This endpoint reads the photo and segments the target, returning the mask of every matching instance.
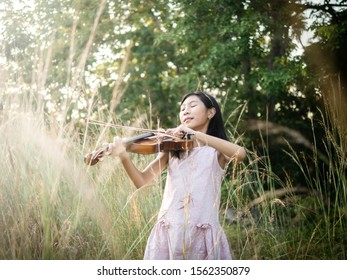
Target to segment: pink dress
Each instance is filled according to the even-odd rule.
[[[179,159],[175,157],[170,158],[168,166],[168,173],[161,207],[158,216],[158,220],[149,236],[144,256],[144,259],[160,260],[185,259],[195,260],[208,259],[231,259],[229,247],[224,231],[219,223],[220,189],[224,171],[220,166],[218,160],[218,152],[214,149],[208,146],[194,148],[194,149]]]

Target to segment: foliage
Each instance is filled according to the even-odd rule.
[[[177,126],[177,105],[182,95],[189,91],[200,89],[208,91],[215,95],[222,107],[230,140],[243,144],[256,156],[245,165],[251,170],[240,174],[241,179],[232,183],[248,186],[238,202],[230,201],[230,182],[226,181],[224,187],[224,205],[241,206],[264,193],[288,186],[303,185],[320,193],[320,201],[305,199],[293,205],[294,213],[306,207],[321,211],[305,237],[293,231],[293,241],[286,243],[280,231],[273,232],[266,222],[257,240],[257,226],[237,242],[241,251],[249,240],[258,244],[273,239],[284,254],[275,254],[274,247],[262,248],[255,252],[239,252],[239,257],[266,258],[296,257],[309,258],[313,242],[320,245],[320,240],[335,240],[335,230],[340,233],[346,226],[337,219],[344,217],[346,167],[345,162],[347,121],[346,100],[346,1],[323,1],[317,4],[310,1],[269,0],[263,1],[203,0],[165,0],[145,1],[139,0],[111,1],[71,0],[25,1],[3,0],[0,4],[0,115],[3,131],[9,119],[5,115],[15,116],[26,110],[39,114],[39,135],[46,129],[59,140],[74,142],[77,153],[85,148],[87,135],[96,140],[99,134],[106,138],[131,132],[115,130],[108,131],[86,125],[86,119],[90,118],[149,128]],[[11,239],[7,231],[6,244],[17,242],[30,250],[6,252],[4,256],[16,258],[42,258],[115,257],[120,256],[107,251],[108,241],[102,238],[98,244],[89,241],[87,225],[93,224],[93,235],[102,236],[103,232],[95,218],[83,210],[78,217],[80,196],[71,196],[75,178],[59,164],[55,174],[49,167],[52,159],[45,159],[38,147],[15,151],[14,162],[10,162],[11,149],[5,141],[1,147],[6,159],[2,167],[14,177],[1,176],[5,185],[3,197],[12,197],[4,208],[15,209],[13,217],[6,217],[3,224],[20,233],[27,229],[39,231],[40,240]],[[124,248],[137,248],[138,252],[120,253],[120,255],[135,258],[139,256],[148,226],[144,221],[154,213],[152,208],[138,219],[137,230],[131,233],[140,239],[125,242]],[[57,237],[62,248],[90,246],[86,255],[79,250],[65,254],[64,250],[52,253]],[[327,256],[345,257],[344,253],[337,253],[342,247],[333,243]],[[313,39],[304,45],[299,42],[302,35],[308,29],[314,34]],[[302,251],[293,249],[296,237],[308,241]],[[110,194],[102,203],[111,203],[114,193],[106,186],[103,191]],[[18,198],[29,210],[24,212],[20,205],[13,204]],[[123,223],[130,210],[115,218]],[[61,201],[68,201],[67,208],[60,212]],[[332,238],[318,234],[324,227]],[[92,177],[92,186],[105,183]],[[273,208],[269,206],[265,212],[268,219]],[[27,189],[34,189],[35,198],[27,193]],[[54,222],[46,224],[47,217],[54,217]],[[15,223],[18,216],[22,217],[23,224]],[[68,217],[69,211],[76,212],[76,216]],[[237,226],[237,233],[243,232],[244,228]],[[38,156],[33,166],[29,160]],[[38,246],[30,249],[30,242]],[[12,193],[11,184],[18,192]],[[278,214],[287,216],[281,209]],[[327,211],[332,204],[333,212]],[[11,178],[18,178],[13,184]],[[303,52],[298,52],[299,45]]]
[[[292,40],[303,31],[303,9],[319,8],[285,1],[204,1],[111,1],[101,10],[103,2],[62,0],[41,2],[31,1],[31,5],[20,10],[15,8],[13,1],[8,0],[4,3],[5,11],[2,20],[6,26],[3,32],[5,57],[9,61],[15,61],[16,67],[8,73],[22,72],[24,81],[30,87],[36,86],[44,93],[49,113],[66,110],[64,99],[70,98],[74,105],[67,114],[67,118],[84,116],[91,95],[99,95],[102,103],[108,107],[114,96],[113,90],[119,79],[124,79],[122,88],[118,88],[116,113],[123,121],[135,119],[134,110],[142,114],[146,112],[145,108],[151,106],[155,124],[159,121],[166,127],[176,124],[175,104],[185,92],[198,88],[213,91],[225,106],[226,115],[242,104],[248,104],[243,119],[266,119],[295,128],[318,104],[304,93],[314,92],[314,87],[309,91],[305,90],[312,74],[305,70],[302,58],[291,56],[296,47]],[[324,45],[339,58],[343,52],[343,39],[344,21],[343,12],[336,12],[332,21],[316,26],[320,44]],[[126,48],[130,43],[131,49],[125,72],[120,71]],[[92,20],[99,8],[103,14],[97,22]],[[85,71],[86,86],[77,72]],[[89,39],[93,39],[93,46],[90,50],[87,45]],[[83,61],[84,51],[88,54],[87,61]],[[13,29],[20,25],[19,33]],[[295,123],[288,123],[288,119],[293,119]],[[311,125],[307,121],[303,129]],[[97,29],[93,30],[93,24],[97,24]],[[174,105],[168,108],[167,103]],[[19,78],[13,77],[14,82]],[[147,102],[149,96],[151,104]]]

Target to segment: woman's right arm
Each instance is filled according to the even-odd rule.
[[[130,158],[128,153],[125,151],[118,155],[125,170],[131,180],[134,184],[136,188],[140,188],[152,182],[164,169],[167,165],[168,159],[168,153],[161,152],[143,171],[140,171],[133,163]]]

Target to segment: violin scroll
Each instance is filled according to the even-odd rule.
[[[84,163],[88,165],[92,166],[103,160],[105,155],[108,155],[108,146],[104,147],[103,147],[97,150],[87,154],[84,157]]]

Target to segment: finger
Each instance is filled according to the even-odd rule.
[[[109,148],[110,143],[103,143],[102,146],[105,150],[105,152],[107,152]]]
[[[118,144],[120,140],[120,137],[119,136],[115,136],[113,139],[113,143]]]
[[[109,143],[107,148],[106,153],[107,155],[111,155],[113,151],[114,147],[114,144],[113,143]]]

